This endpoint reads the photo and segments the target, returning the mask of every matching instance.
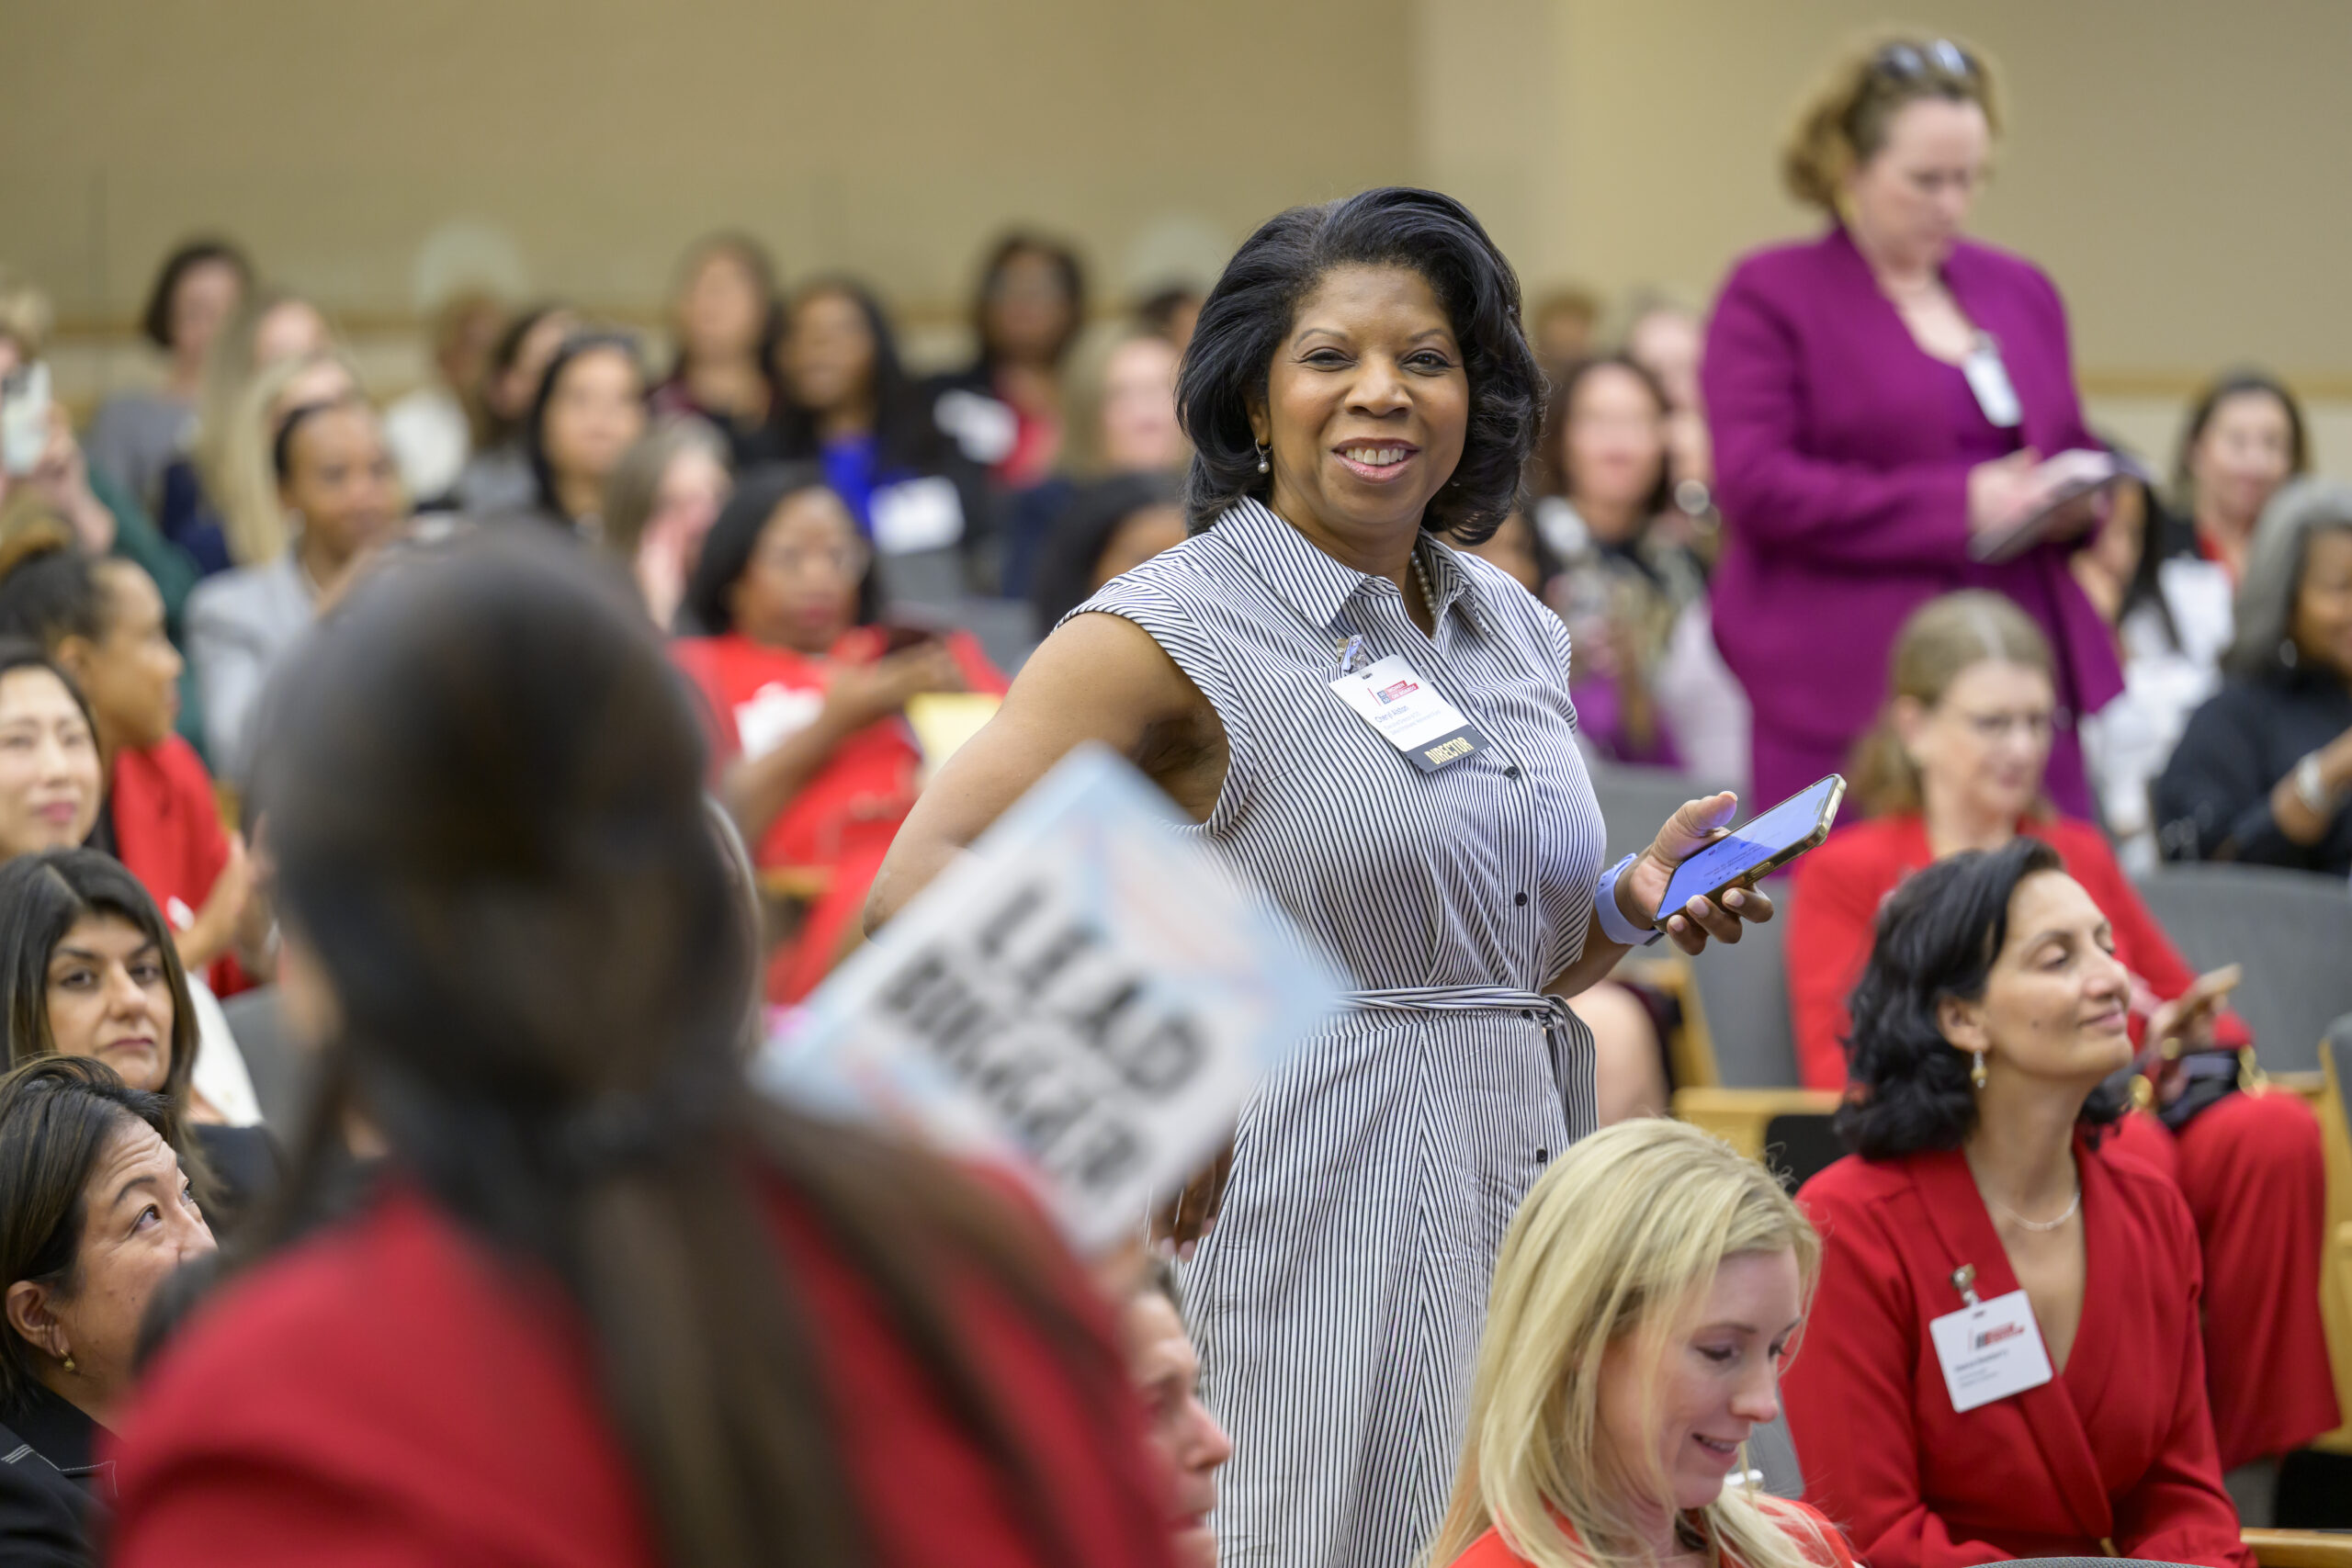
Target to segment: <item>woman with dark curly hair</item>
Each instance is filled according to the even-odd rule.
[[[1218,1218],[1186,1271],[1213,1409],[1236,1439],[1216,1519],[1228,1562],[1401,1565],[1426,1547],[1442,1508],[1490,1272],[1509,1216],[1549,1159],[1594,1124],[1592,1044],[1563,1000],[1603,976],[1657,919],[1690,953],[1770,912],[1760,894],[1660,912],[1668,874],[1732,807],[1728,795],[1692,802],[1604,876],[1602,824],[1574,742],[1566,635],[1557,619],[1501,570],[1443,542],[1482,540],[1513,507],[1540,419],[1543,379],[1521,334],[1518,280],[1472,215],[1448,197],[1393,187],[1274,217],[1240,248],[1205,304],[1183,363],[1178,406],[1194,449],[1186,502],[1192,537],[1125,573],[1069,615],[1032,658],[990,725],[950,761],[900,830],[868,907],[869,923],[887,918],[1076,744],[1100,741],[1126,755],[1351,975],[1351,1000],[1242,1111]]]
[[[2202,1271],[2197,1226],[2176,1185],[2103,1136],[2124,1108],[2102,1083],[2131,1061],[2131,975],[2116,958],[2110,923],[2048,843],[2020,836],[1998,850],[1962,852],[1920,870],[1886,900],[1868,966],[1852,997],[1854,1090],[1838,1120],[1853,1154],[1817,1176],[1799,1193],[1826,1246],[1804,1350],[1783,1378],[1783,1397],[1812,1505],[1848,1526],[1857,1557],[1879,1568],[1946,1568],[1998,1558],[2110,1555],[2252,1568],[2222,1475],[2207,1399],[2199,1319]]]

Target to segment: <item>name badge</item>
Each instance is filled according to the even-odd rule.
[[[2051,1382],[2054,1374],[2026,1294],[2021,1289],[1930,1320],[1929,1330],[1955,1411],[1964,1412]]]
[[[1421,772],[1433,773],[1485,750],[1487,744],[1464,715],[1411,669],[1401,656],[1390,656],[1330,682],[1330,688]]]
[[[1987,421],[1997,429],[2017,428],[2022,422],[2022,409],[1996,345],[1989,334],[1979,333],[1975,346],[1962,364],[1962,372]]]
[[[957,493],[951,479],[937,476],[910,479],[874,491],[869,502],[874,545],[883,555],[899,555],[948,547],[960,542],[966,528]]]

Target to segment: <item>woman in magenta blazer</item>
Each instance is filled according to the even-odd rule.
[[[2093,446],[2074,389],[2064,307],[2050,279],[2024,260],[1959,238],[1987,156],[1996,112],[1984,62],[1961,46],[1940,40],[1890,42],[1843,71],[1801,119],[1784,164],[1790,188],[1837,220],[1820,240],[1756,252],[1737,264],[1714,307],[1702,374],[1727,542],[1713,587],[1717,643],[1751,697],[1755,797],[1767,805],[1839,768],[1881,704],[1888,651],[1902,620],[1925,599],[1964,587],[1988,588],[2011,597],[2041,625],[2057,654],[2061,712],[2048,780],[2052,798],[2071,816],[2094,817],[2073,723],[2121,688],[2109,636],[2065,568],[2066,544],[2041,546],[2000,566],[1971,561],[1972,536],[2004,530],[2043,507],[2063,478],[2053,455]]]

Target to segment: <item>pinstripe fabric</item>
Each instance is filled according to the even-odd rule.
[[[1147,629],[1210,701],[1223,721],[1232,753],[1223,790],[1198,834],[1222,846],[1354,976],[1355,1003],[1262,1087],[1242,1114],[1223,1213],[1186,1271],[1187,1305],[1201,1348],[1205,1399],[1236,1439],[1216,1516],[1224,1568],[1402,1568],[1427,1544],[1446,1497],[1492,1265],[1510,1218],[1545,1161],[1594,1124],[1590,1037],[1563,1005],[1536,994],[1579,953],[1603,852],[1603,827],[1573,739],[1566,634],[1558,620],[1495,568],[1425,539],[1419,548],[1440,614],[1433,640],[1411,624],[1395,585],[1342,566],[1256,502],[1242,502],[1205,532],[1114,581],[1080,609],[1120,615]],[[1361,634],[1372,658],[1401,654],[1488,739],[1487,751],[1423,775],[1329,692],[1338,647]]]

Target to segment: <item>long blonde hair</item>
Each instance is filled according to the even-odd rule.
[[[1856,742],[1851,763],[1854,797],[1864,812],[1872,817],[1917,813],[1924,805],[1921,779],[1897,731],[1894,716],[1896,702],[1908,697],[1924,708],[1934,708],[1962,672],[1980,663],[1998,660],[2037,671],[2055,683],[2054,663],[2048,641],[2035,622],[2007,596],[1984,590],[1966,590],[1939,596],[1920,605],[1903,623],[1891,653],[1886,701],[1874,725]]]
[[[1509,1229],[1496,1269],[1456,1485],[1431,1561],[1447,1564],[1494,1527],[1518,1556],[1541,1568],[1626,1568],[1645,1561],[1620,1472],[1609,1470],[1598,1414],[1602,1359],[1610,1345],[1627,1337],[1669,1329],[1706,1292],[1724,1260],[1737,1254],[1793,1251],[1808,1302],[1821,1256],[1817,1234],[1768,1170],[1697,1128],[1661,1118],[1624,1122],[1580,1141],[1535,1185]],[[1795,1530],[1812,1531],[1774,1500],[1736,1486],[1682,1520],[1744,1568],[1815,1568]],[[1671,1495],[1651,1455],[1641,1456],[1657,1495]]]

